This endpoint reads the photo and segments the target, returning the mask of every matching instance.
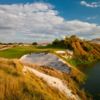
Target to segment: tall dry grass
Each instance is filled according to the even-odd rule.
[[[23,69],[23,65],[17,60],[9,60],[1,58],[0,59],[0,100],[67,100],[67,97],[62,93],[56,89],[52,87],[48,86],[48,84],[46,82],[39,78],[35,76],[35,75],[28,72],[25,74],[23,74],[22,69]]]

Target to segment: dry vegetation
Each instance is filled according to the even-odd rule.
[[[15,59],[16,60],[9,60],[1,58],[0,59],[0,100],[69,100],[65,95],[56,89],[52,87],[47,85],[46,82],[41,79],[37,77],[33,74],[28,72],[25,74],[22,73],[23,65],[19,61]],[[71,78],[70,75],[68,75],[59,71],[58,71],[55,69],[50,68],[46,67],[35,66],[31,65],[31,67],[33,67],[38,70],[50,75],[57,77],[61,79],[68,85],[71,90],[72,88],[72,90],[74,94],[78,94],[81,98],[85,100],[90,100],[88,99],[87,98],[85,92],[83,90],[79,90],[79,88],[76,84]]]
[[[82,78],[85,78],[85,75],[78,70],[74,69],[73,68],[70,74],[64,73],[53,68],[46,66],[40,66],[32,64],[27,64],[27,63],[24,65],[29,66],[35,69],[48,75],[50,75],[58,78],[62,80],[63,80],[64,83],[68,85],[67,86],[71,89],[73,94],[77,95],[83,99],[81,100],[92,100],[91,96],[90,95],[85,93],[84,89],[81,89],[79,85],[80,84],[85,80]]]
[[[85,42],[85,41],[82,42],[82,41],[80,42],[80,41],[76,42],[77,51],[80,52],[80,57],[81,55],[86,55],[87,58],[90,56],[92,56],[92,58],[95,58],[95,59],[100,59],[100,45],[99,44],[93,44],[93,43]],[[92,59],[91,60],[92,60]],[[93,60],[94,60],[94,59]]]
[[[20,60],[14,59],[9,60],[1,58],[0,59],[0,100],[69,100],[65,95],[56,89],[50,86],[44,81],[33,74],[28,72],[25,74],[24,75],[22,71],[23,67],[23,64],[18,61]],[[85,64],[85,62],[92,62],[99,59],[100,61],[100,45],[98,44],[91,43],[86,41],[82,41],[76,38],[77,37],[72,37],[70,38],[66,38],[66,40],[60,41],[55,41],[55,45],[53,43],[53,47],[51,44],[51,47],[44,47],[44,49],[38,48],[38,49],[31,46],[32,47],[24,47],[26,46],[19,47],[19,46],[7,49],[8,50],[2,50],[2,48],[7,48],[4,46],[0,46],[1,52],[0,50],[0,55],[1,57],[10,58],[19,58],[23,55],[27,53],[35,52],[39,52],[45,50],[50,50],[47,48],[54,48],[57,44],[57,48],[58,48],[60,44],[60,48],[63,48],[67,47],[74,51],[74,58],[69,61],[72,62],[72,65],[76,65],[77,66],[81,64]],[[91,100],[91,97],[87,95],[84,91],[85,90],[80,89],[79,84],[83,82],[84,74],[83,74],[78,70],[74,68],[73,67],[70,74],[63,73],[55,69],[48,67],[34,65],[26,64],[27,65],[36,69],[44,73],[58,78],[64,81],[72,91],[73,93],[79,95],[80,98],[82,98],[82,100]],[[63,47],[62,46],[63,43]],[[74,60],[74,64],[73,62]]]
[[[73,51],[73,55],[72,59],[69,60],[69,64],[70,63],[75,66],[86,65],[86,64],[88,65],[98,61],[99,59],[100,61],[100,44],[92,43],[90,42],[92,41],[82,40],[76,36],[74,35],[70,36],[72,37],[65,37],[65,39],[63,40],[57,40],[59,39],[54,40],[54,42],[50,45],[55,48],[56,47],[58,47],[64,49],[68,49],[72,51]]]
[[[80,55],[84,55],[88,53],[81,47],[80,42],[76,41],[77,42],[73,42],[72,45],[75,51],[73,52],[76,52],[80,54]]]

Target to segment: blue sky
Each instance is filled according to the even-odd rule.
[[[57,37],[60,38],[61,38],[65,35],[70,35],[74,34],[78,35],[83,38],[87,38],[87,37],[92,39],[93,38],[100,37],[100,0],[0,0],[0,7],[2,15],[0,15],[0,19],[1,17],[2,21],[0,21],[0,35],[1,41],[12,42],[20,42],[45,41],[49,41]],[[19,25],[21,28],[15,26],[13,26],[18,24],[17,22],[15,22],[13,18],[15,18],[16,17],[18,19]],[[41,18],[36,19],[34,18],[35,16],[34,14],[40,14],[40,16]],[[5,24],[7,19],[11,20],[7,25],[3,25],[3,19]],[[9,37],[7,37],[8,34],[14,37],[14,40]],[[44,22],[48,24],[48,27],[44,26]],[[30,11],[36,9],[35,13],[31,12]],[[37,19],[38,21],[36,22],[37,26],[35,25],[33,25]],[[31,20],[30,24],[31,25],[29,28],[29,20],[30,22]],[[41,25],[40,26],[38,25],[41,21]],[[44,8],[45,5],[48,8]],[[44,18],[47,17],[44,15],[47,15],[48,18]],[[46,19],[48,21],[46,21],[42,19]],[[33,23],[32,22],[32,20],[35,20]],[[18,16],[16,15],[20,14],[20,16]],[[52,19],[51,21],[49,18],[49,17]],[[30,28],[32,25],[34,27]],[[6,16],[4,19],[3,16]],[[23,15],[23,11],[25,12]],[[38,31],[39,29],[40,27],[40,31]],[[6,31],[4,30],[2,29],[6,29]],[[2,32],[4,32],[4,36],[3,34]],[[29,11],[30,13],[30,15],[29,16]],[[27,28],[27,30],[25,29],[24,28]],[[13,6],[14,4],[15,6],[15,7]],[[11,34],[9,33],[10,31],[11,33]],[[49,38],[53,37],[52,38],[52,39]],[[41,14],[42,11],[42,16]],[[16,16],[14,17],[11,16]],[[83,28],[84,30],[81,29]],[[26,7],[27,5],[27,9]],[[41,13],[40,11],[41,9]],[[52,13],[52,17],[51,15]],[[49,21],[49,25],[48,23]],[[69,23],[69,27],[68,25]]]
[[[24,3],[22,4],[29,3],[40,2],[44,2],[49,3],[55,6],[55,10],[56,8],[59,12],[60,16],[62,16],[66,19],[70,20],[75,19],[79,19],[85,21],[94,22],[98,24],[100,24],[100,7],[90,9],[92,8],[90,7],[85,7],[81,5],[80,6],[80,1],[83,1],[81,0],[0,0],[0,4],[14,4],[18,3],[16,4]],[[84,0],[89,3],[90,1],[90,3],[93,2],[97,2],[100,0]],[[88,19],[89,17],[93,17],[96,16],[96,18],[91,19],[93,20]]]

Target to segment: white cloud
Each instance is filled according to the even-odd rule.
[[[98,16],[89,16],[91,17],[87,17],[86,20],[93,20],[98,18]]]
[[[34,3],[32,4],[20,4],[4,5],[0,5],[0,40],[3,41],[10,42],[14,41],[13,42],[17,41],[22,42],[42,41],[49,41],[55,39],[53,38],[62,37],[65,35],[77,34],[78,35],[85,34],[84,37],[88,37],[86,35],[90,33],[97,33],[97,36],[100,36],[100,26],[98,26],[95,24],[90,23],[77,20],[71,20],[69,21],[64,19],[63,17],[59,16],[59,12],[53,9],[55,8],[51,5],[46,3]],[[94,34],[90,34],[91,36]]]
[[[100,7],[100,2],[93,2],[89,3],[85,1],[81,1],[80,4],[87,7],[95,8]]]

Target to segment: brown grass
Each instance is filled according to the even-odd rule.
[[[17,60],[10,60],[2,59],[1,57],[0,62],[0,100],[67,100],[67,97],[62,93],[56,89],[47,85],[46,82],[39,78],[35,76],[35,75],[28,72],[25,74],[22,73],[22,71],[23,65]]]
[[[77,95],[78,93],[78,97],[79,96],[85,100],[90,100],[90,96],[88,99],[84,90],[80,89],[79,84],[83,83],[84,81],[83,77],[84,79],[85,77],[86,76],[75,68],[74,70],[73,68],[70,74],[64,73],[63,73],[60,71],[56,70],[56,69],[44,66],[40,66],[32,64],[26,64],[24,65],[29,66],[39,71],[52,76],[56,77],[60,79],[71,89],[73,94]]]

